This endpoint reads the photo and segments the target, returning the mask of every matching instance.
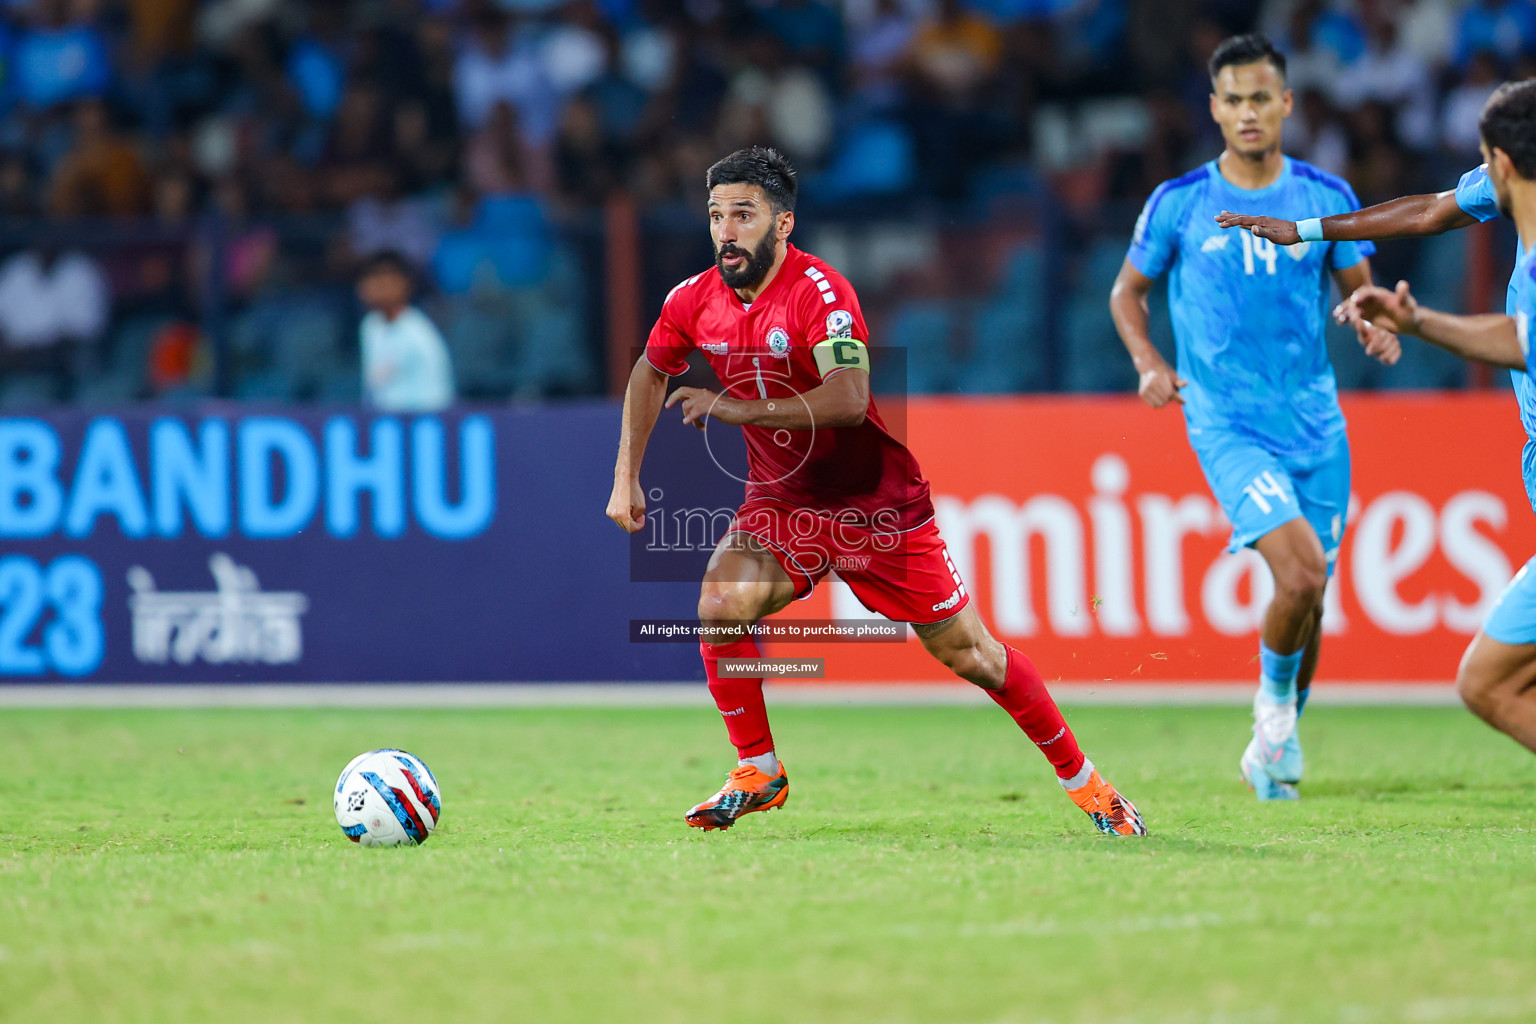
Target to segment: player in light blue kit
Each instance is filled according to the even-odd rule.
[[[1355,212],[1294,221],[1270,216],[1242,215],[1223,211],[1216,220],[1223,227],[1247,228],[1255,235],[1288,246],[1305,242],[1378,240],[1435,235],[1497,218],[1501,214],[1486,165],[1465,172],[1454,190],[1399,198]],[[1522,369],[1511,369],[1511,378],[1527,439],[1521,455],[1522,474],[1530,503],[1536,511],[1536,382]],[[1512,277],[1506,296],[1506,314],[1514,315],[1514,281]]]
[[[1531,353],[1531,328],[1536,319],[1536,79],[1503,85],[1487,102],[1480,119],[1485,181],[1494,194],[1497,209],[1514,220],[1521,240],[1509,292],[1510,315],[1453,316],[1418,306],[1404,281],[1393,291],[1373,286],[1358,289],[1338,310],[1341,322],[1373,322],[1401,333],[1414,334],[1457,355],[1524,372],[1527,382],[1536,371],[1536,354]],[[1525,565],[1506,588],[1464,654],[1457,675],[1457,690],[1472,711],[1531,751],[1536,752],[1536,567],[1535,557]],[[1527,490],[1531,491],[1531,474],[1527,468]],[[1522,419],[1528,407],[1522,397]]]
[[[1345,296],[1370,282],[1370,244],[1314,242],[1285,248],[1247,231],[1225,232],[1213,220],[1223,210],[1265,209],[1298,215],[1305,211],[1345,212],[1360,205],[1346,182],[1281,153],[1281,128],[1293,105],[1285,80],[1285,59],[1264,36],[1247,35],[1226,39],[1211,56],[1211,111],[1227,143],[1221,157],[1156,189],[1143,210],[1132,245],[1111,293],[1110,310],[1140,377],[1139,394],[1155,409],[1171,402],[1183,403],[1189,439],[1214,494],[1233,525],[1231,550],[1254,546],[1272,570],[1276,590],[1263,620],[1253,736],[1240,761],[1242,774],[1261,800],[1296,798],[1303,765],[1295,724],[1317,664],[1324,592],[1342,536],[1350,491],[1350,453],[1324,339],[1330,273]],[[1147,293],[1162,274],[1170,273],[1169,298],[1178,350],[1177,371],[1168,365],[1149,340]],[[1364,340],[1377,357],[1393,363],[1401,351],[1394,335],[1378,332]]]

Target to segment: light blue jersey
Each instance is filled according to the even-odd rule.
[[[1244,230],[1221,229],[1213,218],[1223,210],[1299,219],[1354,211],[1360,206],[1348,183],[1301,161],[1287,158],[1275,184],[1256,190],[1241,189],[1224,180],[1215,161],[1157,187],[1138,221],[1128,260],[1148,278],[1170,273],[1169,299],[1176,340],[1178,372],[1189,384],[1181,391],[1192,445],[1209,435],[1236,435],[1280,457],[1308,457],[1330,449],[1345,431],[1324,339],[1329,294],[1328,271],[1354,266],[1375,251],[1370,242],[1314,242],[1282,247]]]
[[[1527,440],[1522,453],[1522,474],[1529,501],[1536,511],[1536,383],[1529,374],[1511,370],[1511,382],[1517,398],[1522,425],[1527,435]],[[1486,164],[1469,171],[1461,177],[1455,192],[1456,201],[1462,210],[1482,223],[1492,220],[1501,215],[1492,183],[1486,172]],[[1516,315],[1516,285],[1519,275],[1519,265],[1511,278],[1506,293],[1506,313],[1512,316]]]
[[[1532,558],[1513,579],[1499,598],[1483,624],[1483,632],[1494,640],[1511,645],[1536,643],[1536,558]],[[1509,313],[1516,318],[1519,339],[1526,363],[1525,379],[1536,373],[1536,354],[1532,350],[1531,332],[1536,326],[1536,247],[1527,252],[1522,241],[1509,288]]]
[[[1486,172],[1486,163],[1465,173],[1459,180],[1455,193],[1457,204],[1466,213],[1481,222],[1485,222],[1495,219],[1501,215],[1492,183]]]

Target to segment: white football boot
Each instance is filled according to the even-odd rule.
[[[1295,698],[1284,701],[1277,700],[1261,690],[1255,697],[1253,707],[1253,736],[1240,761],[1240,769],[1243,778],[1260,800],[1287,799],[1293,800],[1299,797],[1295,784],[1301,778],[1302,756],[1297,731],[1298,715]]]

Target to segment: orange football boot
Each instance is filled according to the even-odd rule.
[[[1088,783],[1079,789],[1067,791],[1072,800],[1090,817],[1101,832],[1112,835],[1146,835],[1146,830],[1141,816],[1131,801],[1125,798],[1094,769],[1090,775]]]
[[[706,830],[729,829],[740,816],[757,811],[765,811],[782,806],[788,798],[788,781],[784,766],[780,763],[778,773],[772,777],[750,764],[740,765],[730,772],[724,786],[710,798],[691,809],[684,817],[688,825]]]

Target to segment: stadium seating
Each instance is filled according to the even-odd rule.
[[[1465,272],[1468,237],[1466,232],[1454,231],[1424,239],[1419,244],[1419,253],[1411,279],[1414,291],[1420,302],[1437,309],[1464,311]],[[1415,340],[1404,344],[1404,356],[1398,365],[1376,379],[1375,386],[1392,389],[1414,389],[1465,386],[1466,362],[1430,345]]]
[[[52,375],[39,373],[12,373],[0,376],[0,412],[10,413],[35,411],[46,407],[55,401],[56,381]]]
[[[919,299],[903,303],[897,308],[887,329],[889,343],[904,349],[907,368],[907,388],[911,394],[949,391],[954,378],[955,366],[952,354],[951,339],[955,321],[953,308],[950,303],[931,299]]]
[[[1093,242],[1077,262],[1074,290],[1065,303],[1060,333],[1063,340],[1061,385],[1064,390],[1079,392],[1122,391],[1135,389],[1136,377],[1128,356],[1116,333],[1108,308],[1109,289],[1123,262],[1129,239],[1114,237],[1101,237]]]
[[[856,124],[840,139],[833,162],[824,173],[815,178],[811,191],[819,202],[833,202],[859,195],[874,196],[899,195],[910,190],[916,178],[916,158],[913,140],[905,127],[894,122],[875,120]]]
[[[965,363],[960,367],[956,388],[963,393],[1002,393],[1046,390],[1049,386],[1046,334],[1049,308],[1046,253],[1038,243],[1031,242],[1016,245],[1004,261],[1003,273],[993,295],[974,308],[969,319],[969,352]]]

